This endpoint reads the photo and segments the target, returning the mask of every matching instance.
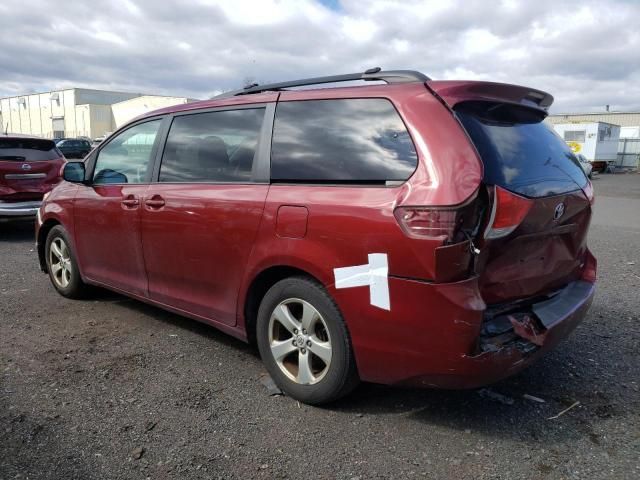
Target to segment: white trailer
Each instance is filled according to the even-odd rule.
[[[620,126],[603,122],[576,122],[572,123],[565,123],[552,125],[556,132],[564,139],[574,152],[582,154],[588,161],[592,163],[594,170],[604,171],[609,163],[613,163],[617,160],[619,137],[620,139]]]

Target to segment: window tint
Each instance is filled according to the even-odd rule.
[[[265,110],[264,108],[209,112],[174,117],[168,136],[161,163],[159,182],[250,182],[254,157]]]
[[[320,100],[284,102],[277,105],[272,147],[271,178],[275,181],[291,181],[337,183],[382,183],[386,181],[403,181],[410,177],[417,165],[417,153],[404,124],[392,104],[386,99],[346,99],[342,100]]]
[[[93,183],[99,184],[112,183],[145,183],[150,160],[151,152],[161,121],[158,119],[131,127],[110,140],[108,144],[100,151],[96,163]]]
[[[61,154],[56,147],[55,143],[51,140],[24,138],[20,138],[0,137],[0,160],[5,161],[39,161],[56,159],[61,157]]]
[[[588,181],[578,160],[566,143],[556,134],[552,127],[545,124],[543,115],[531,109],[490,102],[465,102],[456,107],[457,114],[477,149],[484,164],[484,179],[486,183],[501,186],[519,194],[531,197],[543,197],[573,191],[585,186]]]

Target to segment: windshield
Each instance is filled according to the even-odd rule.
[[[498,185],[519,194],[529,197],[541,197],[555,195],[572,191],[585,187],[588,181],[578,159],[571,150],[552,128],[543,122],[544,116],[535,110],[509,104],[486,102],[465,102],[456,107],[457,115],[477,149],[484,164],[484,180],[487,184]]]

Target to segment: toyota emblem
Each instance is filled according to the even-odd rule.
[[[26,163],[24,163],[23,165],[22,163],[21,169],[24,170],[31,170],[32,166]]]
[[[565,211],[565,207],[563,203],[559,203],[555,208],[553,220],[556,221],[560,219],[563,215]]]

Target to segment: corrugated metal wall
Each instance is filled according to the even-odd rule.
[[[590,114],[578,114],[552,115],[546,118],[549,123],[554,124],[576,122],[604,122],[622,126],[640,126],[640,112],[630,113],[622,113],[602,112],[604,113]]]
[[[113,131],[114,127],[111,109],[111,104],[138,97],[137,93],[116,92],[86,89],[66,89],[37,94],[0,98],[0,130],[15,133],[39,136],[46,138],[87,136],[93,138]]]
[[[142,95],[138,93],[118,92],[107,91],[88,89],[76,88],[75,91],[75,103],[78,105],[85,104],[106,105],[110,105],[119,102],[138,97]]]

